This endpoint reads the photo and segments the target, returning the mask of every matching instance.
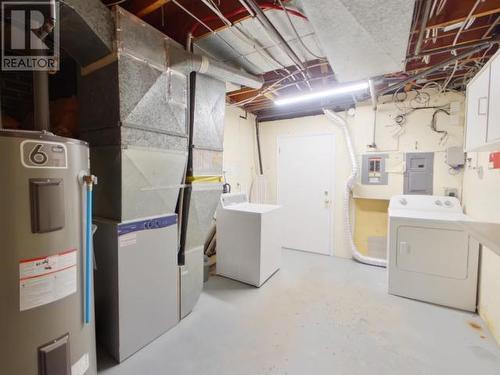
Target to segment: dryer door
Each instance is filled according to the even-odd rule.
[[[433,225],[435,228],[404,225],[398,228],[397,233],[397,244],[396,265],[400,270],[428,274],[443,277],[462,280],[467,278],[468,266],[468,236],[464,231],[447,228],[440,228]]]

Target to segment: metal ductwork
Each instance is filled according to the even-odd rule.
[[[114,24],[111,13],[107,7],[99,0],[65,0],[59,2],[60,6],[60,43],[62,48],[70,55],[82,66],[88,65],[108,55],[113,51],[114,31]]]

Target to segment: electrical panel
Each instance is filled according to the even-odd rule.
[[[362,157],[362,170],[361,183],[365,185],[388,185],[388,174],[385,167],[387,154],[364,154]]]
[[[433,189],[434,153],[425,153],[406,153],[406,169],[404,181],[404,194],[433,195]]]

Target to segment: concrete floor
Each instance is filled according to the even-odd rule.
[[[500,374],[500,349],[490,335],[477,315],[388,295],[386,281],[386,270],[358,264],[353,261],[285,250],[282,269],[259,289],[219,277],[211,277],[193,313],[172,330],[120,365],[113,365],[109,360],[101,357],[100,375],[111,375],[216,374],[241,375],[287,374],[291,375],[320,374],[382,374],[386,375],[441,374]]]

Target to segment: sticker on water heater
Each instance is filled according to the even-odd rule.
[[[36,140],[38,141],[30,140],[25,140],[20,144],[21,158],[21,163],[26,168],[64,169],[66,169],[68,165],[67,152],[67,148],[65,143]]]
[[[129,233],[127,234],[126,234],[119,236],[119,248],[133,245],[137,243],[137,234],[135,233]]]
[[[21,260],[19,266],[20,311],[23,311],[48,304],[66,297],[77,292],[77,249],[71,249],[54,255],[32,259]]]

